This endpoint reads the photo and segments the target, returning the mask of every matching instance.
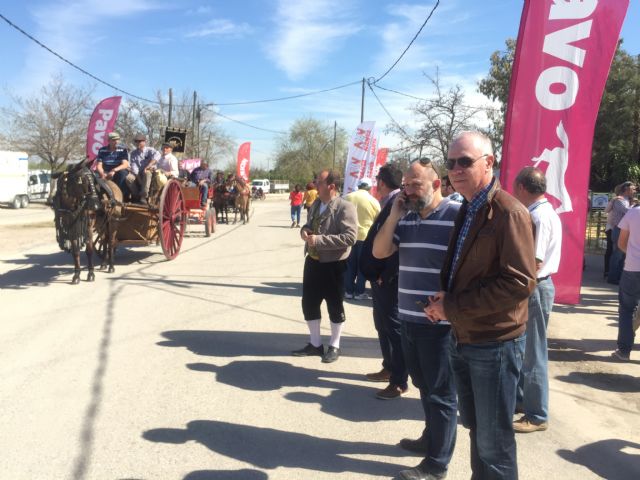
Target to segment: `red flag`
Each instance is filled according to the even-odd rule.
[[[246,142],[241,144],[238,151],[237,162],[237,167],[236,176],[243,178],[247,182],[249,178],[250,164],[250,142]]]
[[[559,271],[554,277],[557,302],[572,304],[579,303],[582,268],[591,151],[594,128],[600,102],[627,8],[630,0],[593,0],[571,1],[545,0],[525,0],[513,68],[505,128],[501,169],[501,183],[505,189],[512,191],[514,179],[524,166],[537,166],[546,172],[548,198],[560,215],[563,227],[562,257]]]
[[[121,99],[120,95],[102,100],[95,108],[89,122],[87,133],[86,155],[90,160],[94,160],[97,156],[98,150],[102,147],[108,145],[108,140],[107,133],[112,131],[116,122]]]
[[[379,148],[377,154],[375,164],[373,167],[373,171],[371,172],[370,177],[372,181],[372,185],[371,194],[375,196],[377,189],[377,181],[376,179],[379,172],[381,166],[382,166],[386,163],[388,155],[388,148]]]

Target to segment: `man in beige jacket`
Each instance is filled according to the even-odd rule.
[[[310,334],[310,341],[304,348],[291,352],[295,356],[321,356],[324,363],[331,363],[339,358],[339,350],[341,330],[345,318],[343,305],[344,291],[344,274],[351,247],[355,244],[357,235],[357,215],[355,206],[338,196],[339,174],[331,170],[323,170],[317,177],[315,182],[318,190],[318,198],[310,208],[307,223],[301,228],[300,235],[305,244],[306,256],[303,275],[302,309]],[[320,306],[323,300],[326,302],[331,324],[331,337],[326,353],[321,340],[320,331],[321,312]]]

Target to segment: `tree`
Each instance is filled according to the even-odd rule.
[[[492,125],[491,126],[488,133],[494,146],[495,152],[501,152],[504,133],[505,120],[508,101],[513,61],[515,55],[516,41],[512,38],[505,39],[506,50],[493,52],[490,58],[491,65],[488,76],[478,83],[478,90],[483,94],[493,101],[499,103],[499,109],[487,109],[487,115]]]
[[[11,148],[25,151],[31,155],[36,155],[45,161],[52,172],[58,170],[69,160],[84,158],[86,150],[86,133],[89,117],[94,104],[92,97],[93,88],[75,87],[66,83],[61,75],[53,76],[49,83],[41,88],[39,95],[27,98],[12,96],[14,106],[2,109],[4,116],[8,121],[10,134],[6,140]]]
[[[347,152],[347,135],[345,130],[341,127],[336,130],[336,162],[334,166],[333,151],[334,144],[333,125],[326,125],[313,118],[297,119],[290,129],[288,135],[279,142],[275,156],[275,166],[272,177],[286,179],[294,183],[306,184],[321,170],[335,167],[341,173],[344,169]]]
[[[415,131],[395,123],[388,126],[388,130],[401,137],[402,141],[408,143],[407,147],[403,149],[405,157],[414,154],[430,156],[437,163],[442,164],[447,155],[448,148],[452,140],[461,132],[467,130],[480,130],[477,122],[480,113],[485,110],[481,107],[475,107],[465,104],[465,96],[461,86],[457,85],[445,90],[441,84],[438,72],[436,72],[436,77],[425,76],[432,85],[434,92],[431,98],[419,102],[411,107],[417,121],[420,125]]]

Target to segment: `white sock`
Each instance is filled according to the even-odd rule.
[[[313,320],[307,321],[308,326],[310,334],[310,342],[314,347],[318,347],[322,344],[320,332],[320,325],[321,319]]]
[[[329,345],[339,349],[340,346],[340,339],[343,322],[339,323],[330,322],[331,328],[331,336]]]

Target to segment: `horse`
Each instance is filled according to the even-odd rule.
[[[98,246],[99,255],[103,258],[100,266],[100,270],[107,269],[107,273],[111,273],[115,272],[114,263],[115,253],[115,249],[117,242],[117,226],[122,214],[123,193],[114,181],[108,180],[97,179],[97,183],[101,208],[96,211],[96,221],[95,225],[96,235],[96,242]]]
[[[250,201],[251,189],[241,177],[236,180],[235,212],[234,215],[234,225],[237,220],[237,216],[238,210],[240,213],[240,218],[244,225],[249,222],[249,215]]]
[[[87,281],[91,282],[95,280],[93,261],[94,246],[93,241],[96,213],[99,207],[99,200],[94,176],[87,166],[87,160],[68,167],[66,171],[52,175],[56,180],[56,192],[53,198],[53,205],[55,216],[56,238],[61,249],[71,253],[74,259],[74,273],[71,284],[79,284],[81,268],[80,261],[80,251],[85,244],[88,268]]]
[[[213,201],[215,210],[218,217],[218,223],[228,223],[228,216],[229,198],[231,197],[231,193],[229,187],[226,182],[217,184],[214,189],[214,196]]]

